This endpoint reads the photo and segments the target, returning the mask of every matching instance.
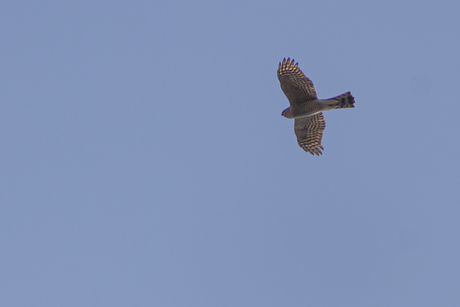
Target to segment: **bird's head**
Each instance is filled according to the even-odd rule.
[[[292,116],[291,111],[289,106],[287,109],[286,107],[286,109],[282,111],[281,115],[287,118],[292,118]]]

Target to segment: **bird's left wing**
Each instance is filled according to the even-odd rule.
[[[326,127],[326,123],[322,112],[321,112],[314,115],[300,118],[294,118],[294,129],[297,139],[299,146],[303,148],[306,151],[313,155],[322,155],[322,150],[324,150],[322,143],[323,133]]]

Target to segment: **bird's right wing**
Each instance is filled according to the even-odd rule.
[[[311,100],[317,100],[317,94],[314,86],[312,81],[308,78],[305,75],[298,67],[298,63],[294,64],[294,60],[290,61],[290,58],[288,58],[279,63],[279,67],[277,73],[280,84],[283,91],[290,103],[290,105],[299,104]]]
[[[294,118],[294,129],[297,139],[299,146],[303,148],[306,151],[313,155],[322,155],[322,150],[324,150],[322,143],[323,133],[326,127],[326,123],[322,112],[321,112],[314,115],[300,118]]]

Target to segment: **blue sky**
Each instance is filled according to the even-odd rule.
[[[11,1],[0,4],[0,144],[0,306],[455,306],[460,306],[460,247],[459,134],[460,26],[458,1],[328,1]],[[306,75],[314,81],[320,99],[351,91],[356,99],[356,108],[327,112],[323,157],[312,156],[297,146],[292,122],[279,114],[289,105],[276,78],[277,64],[285,57],[294,58]]]

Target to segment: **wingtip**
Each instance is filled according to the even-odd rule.
[[[279,65],[284,65],[282,66],[287,65],[292,66],[296,65],[297,67],[298,63],[295,63],[295,59],[290,60],[292,59],[289,57],[287,58],[283,58],[282,62],[279,62]]]

